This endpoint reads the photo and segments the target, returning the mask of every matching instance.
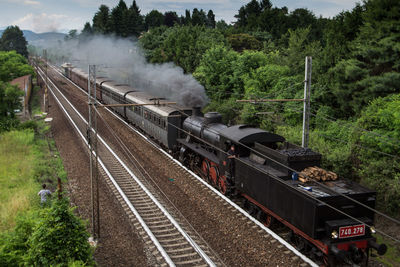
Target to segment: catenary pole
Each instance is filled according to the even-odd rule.
[[[311,82],[312,62],[312,58],[311,56],[307,56],[305,60],[305,70],[304,91],[304,97],[303,124],[302,148],[307,148],[309,143],[309,131],[310,109]]]

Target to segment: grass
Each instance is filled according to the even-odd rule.
[[[380,262],[384,264],[391,267],[400,266],[400,246],[398,243],[397,245],[391,240],[381,237],[383,236],[377,235],[377,241],[378,245],[383,243],[387,245],[388,249],[385,255],[381,256],[377,255],[375,259]],[[376,253],[375,253],[373,254],[378,254]]]
[[[33,154],[34,140],[34,133],[31,130],[13,131],[5,133],[0,136],[0,231],[9,230],[15,226],[15,214],[28,210],[32,203],[33,198],[40,186],[33,178],[33,170],[35,158]]]
[[[61,159],[55,146],[54,140],[48,138],[50,127],[42,120],[37,121],[31,121],[27,123],[26,129],[7,132],[0,135],[0,233],[12,229],[15,225],[16,215],[38,207],[40,199],[37,193],[41,188],[41,184],[46,183],[51,191],[55,191],[58,176],[65,183],[67,179],[67,175],[64,169]]]
[[[42,112],[41,109],[40,97],[38,93],[38,92],[40,89],[40,87],[38,86],[34,86],[33,89],[31,100],[31,109],[32,116],[43,113]]]

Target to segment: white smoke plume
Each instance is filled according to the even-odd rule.
[[[62,43],[60,48],[64,51],[62,61],[67,61],[87,72],[88,64],[97,65],[97,76],[109,77],[119,84],[128,84],[140,91],[145,91],[152,95],[165,98],[177,102],[181,105],[189,107],[199,106],[203,107],[207,103],[208,99],[205,93],[204,87],[189,74],[185,74],[182,68],[176,66],[172,63],[156,64],[147,63],[142,51],[137,44],[138,43],[131,40],[100,36],[96,36],[84,42],[80,42],[75,40]]]

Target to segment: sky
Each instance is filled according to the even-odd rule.
[[[55,31],[67,33],[70,29],[76,29],[81,30],[85,22],[92,21],[93,16],[101,4],[107,5],[110,9],[118,4],[119,0],[0,0],[0,30],[10,25],[16,25],[25,30],[31,30],[38,33]],[[249,0],[180,0],[176,1],[160,0],[136,0],[137,4],[141,10],[141,14],[144,15],[154,9],[161,12],[170,11],[176,11],[179,15],[184,14],[185,9],[193,10],[193,8],[203,9],[207,11],[212,8],[217,20],[225,20],[228,24],[235,21],[234,15],[237,14],[240,7],[251,1]],[[359,0],[271,0],[273,6],[280,7],[287,6],[290,12],[297,8],[306,8],[314,12],[315,16],[332,17],[344,10],[350,10],[354,7],[356,2],[362,2]],[[133,0],[125,0],[129,8]]]

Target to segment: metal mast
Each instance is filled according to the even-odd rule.
[[[309,143],[309,131],[310,109],[311,82],[312,62],[312,58],[311,56],[307,56],[305,60],[305,70],[304,91],[304,101],[303,122],[303,130],[302,143],[302,147],[307,148]]]
[[[98,162],[97,139],[97,114],[96,93],[96,65],[88,65],[88,99],[89,113],[87,135],[90,153],[90,171],[91,191],[92,221],[92,230],[94,239],[97,240],[100,236],[100,224],[99,199],[98,176]],[[92,117],[94,114],[94,126]]]

